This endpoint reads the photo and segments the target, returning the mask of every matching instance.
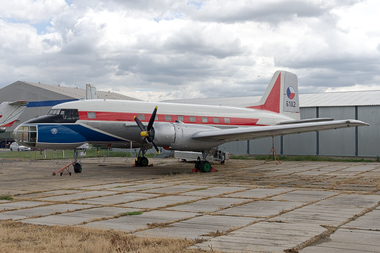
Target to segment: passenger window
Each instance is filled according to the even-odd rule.
[[[224,123],[228,123],[229,125],[230,121],[230,118],[224,118]]]
[[[96,117],[96,112],[88,112],[87,115],[88,113],[88,118],[91,119],[95,119]]]
[[[165,121],[171,121],[171,116],[169,115],[165,115]]]
[[[190,122],[196,122],[196,117],[194,116],[190,116]]]
[[[177,116],[178,120],[180,121],[184,121],[184,116]]]
[[[145,120],[145,115],[143,114],[138,114],[138,118],[141,120]]]
[[[208,121],[207,117],[202,117],[202,121],[203,123],[207,123]]]
[[[219,123],[219,118],[215,117],[214,119],[213,117],[213,122],[215,123]]]

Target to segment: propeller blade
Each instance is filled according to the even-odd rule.
[[[146,131],[146,128],[145,127],[139,119],[135,116],[134,115],[134,119],[141,131]]]
[[[147,127],[147,131],[150,131],[152,127],[156,116],[157,110],[157,106],[156,106],[152,114]]]
[[[152,141],[151,143],[152,143],[158,154],[160,154],[160,152],[156,144]]]

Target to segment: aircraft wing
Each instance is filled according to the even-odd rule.
[[[299,123],[269,126],[245,127],[229,129],[224,129],[208,131],[200,131],[193,134],[192,138],[197,140],[208,141],[235,141],[248,140],[252,139],[283,135],[306,132],[317,131],[341,128],[363,126],[368,125],[367,123],[357,120],[333,120],[331,121],[314,122],[306,123]]]

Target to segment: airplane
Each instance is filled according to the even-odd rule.
[[[6,127],[11,127],[26,108],[26,105],[29,103],[25,101],[16,101],[12,102],[2,102],[0,105],[0,133],[4,132],[6,131]]]
[[[33,148],[52,149],[74,149],[86,142],[95,145],[105,145],[109,147],[126,148],[140,148],[135,162],[135,166],[147,166],[149,162],[145,155],[146,151],[153,147],[159,152],[159,147],[170,150],[193,151],[202,152],[202,158],[194,165],[200,172],[209,172],[212,168],[206,157],[210,150],[226,142],[245,140],[306,132],[368,125],[367,123],[357,120],[308,119],[300,120],[298,89],[298,80],[295,74],[285,71],[276,71],[260,101],[247,108],[155,102],[96,99],[75,101],[60,104],[51,108],[47,115],[27,121],[14,130],[14,139],[19,143]]]

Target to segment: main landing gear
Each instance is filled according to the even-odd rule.
[[[202,161],[198,156],[198,160],[195,164],[195,168],[191,171],[194,172],[200,172],[205,173],[212,172],[216,172],[217,170],[211,166],[210,161],[209,163],[206,159],[209,152],[204,150],[203,152],[202,150]]]

